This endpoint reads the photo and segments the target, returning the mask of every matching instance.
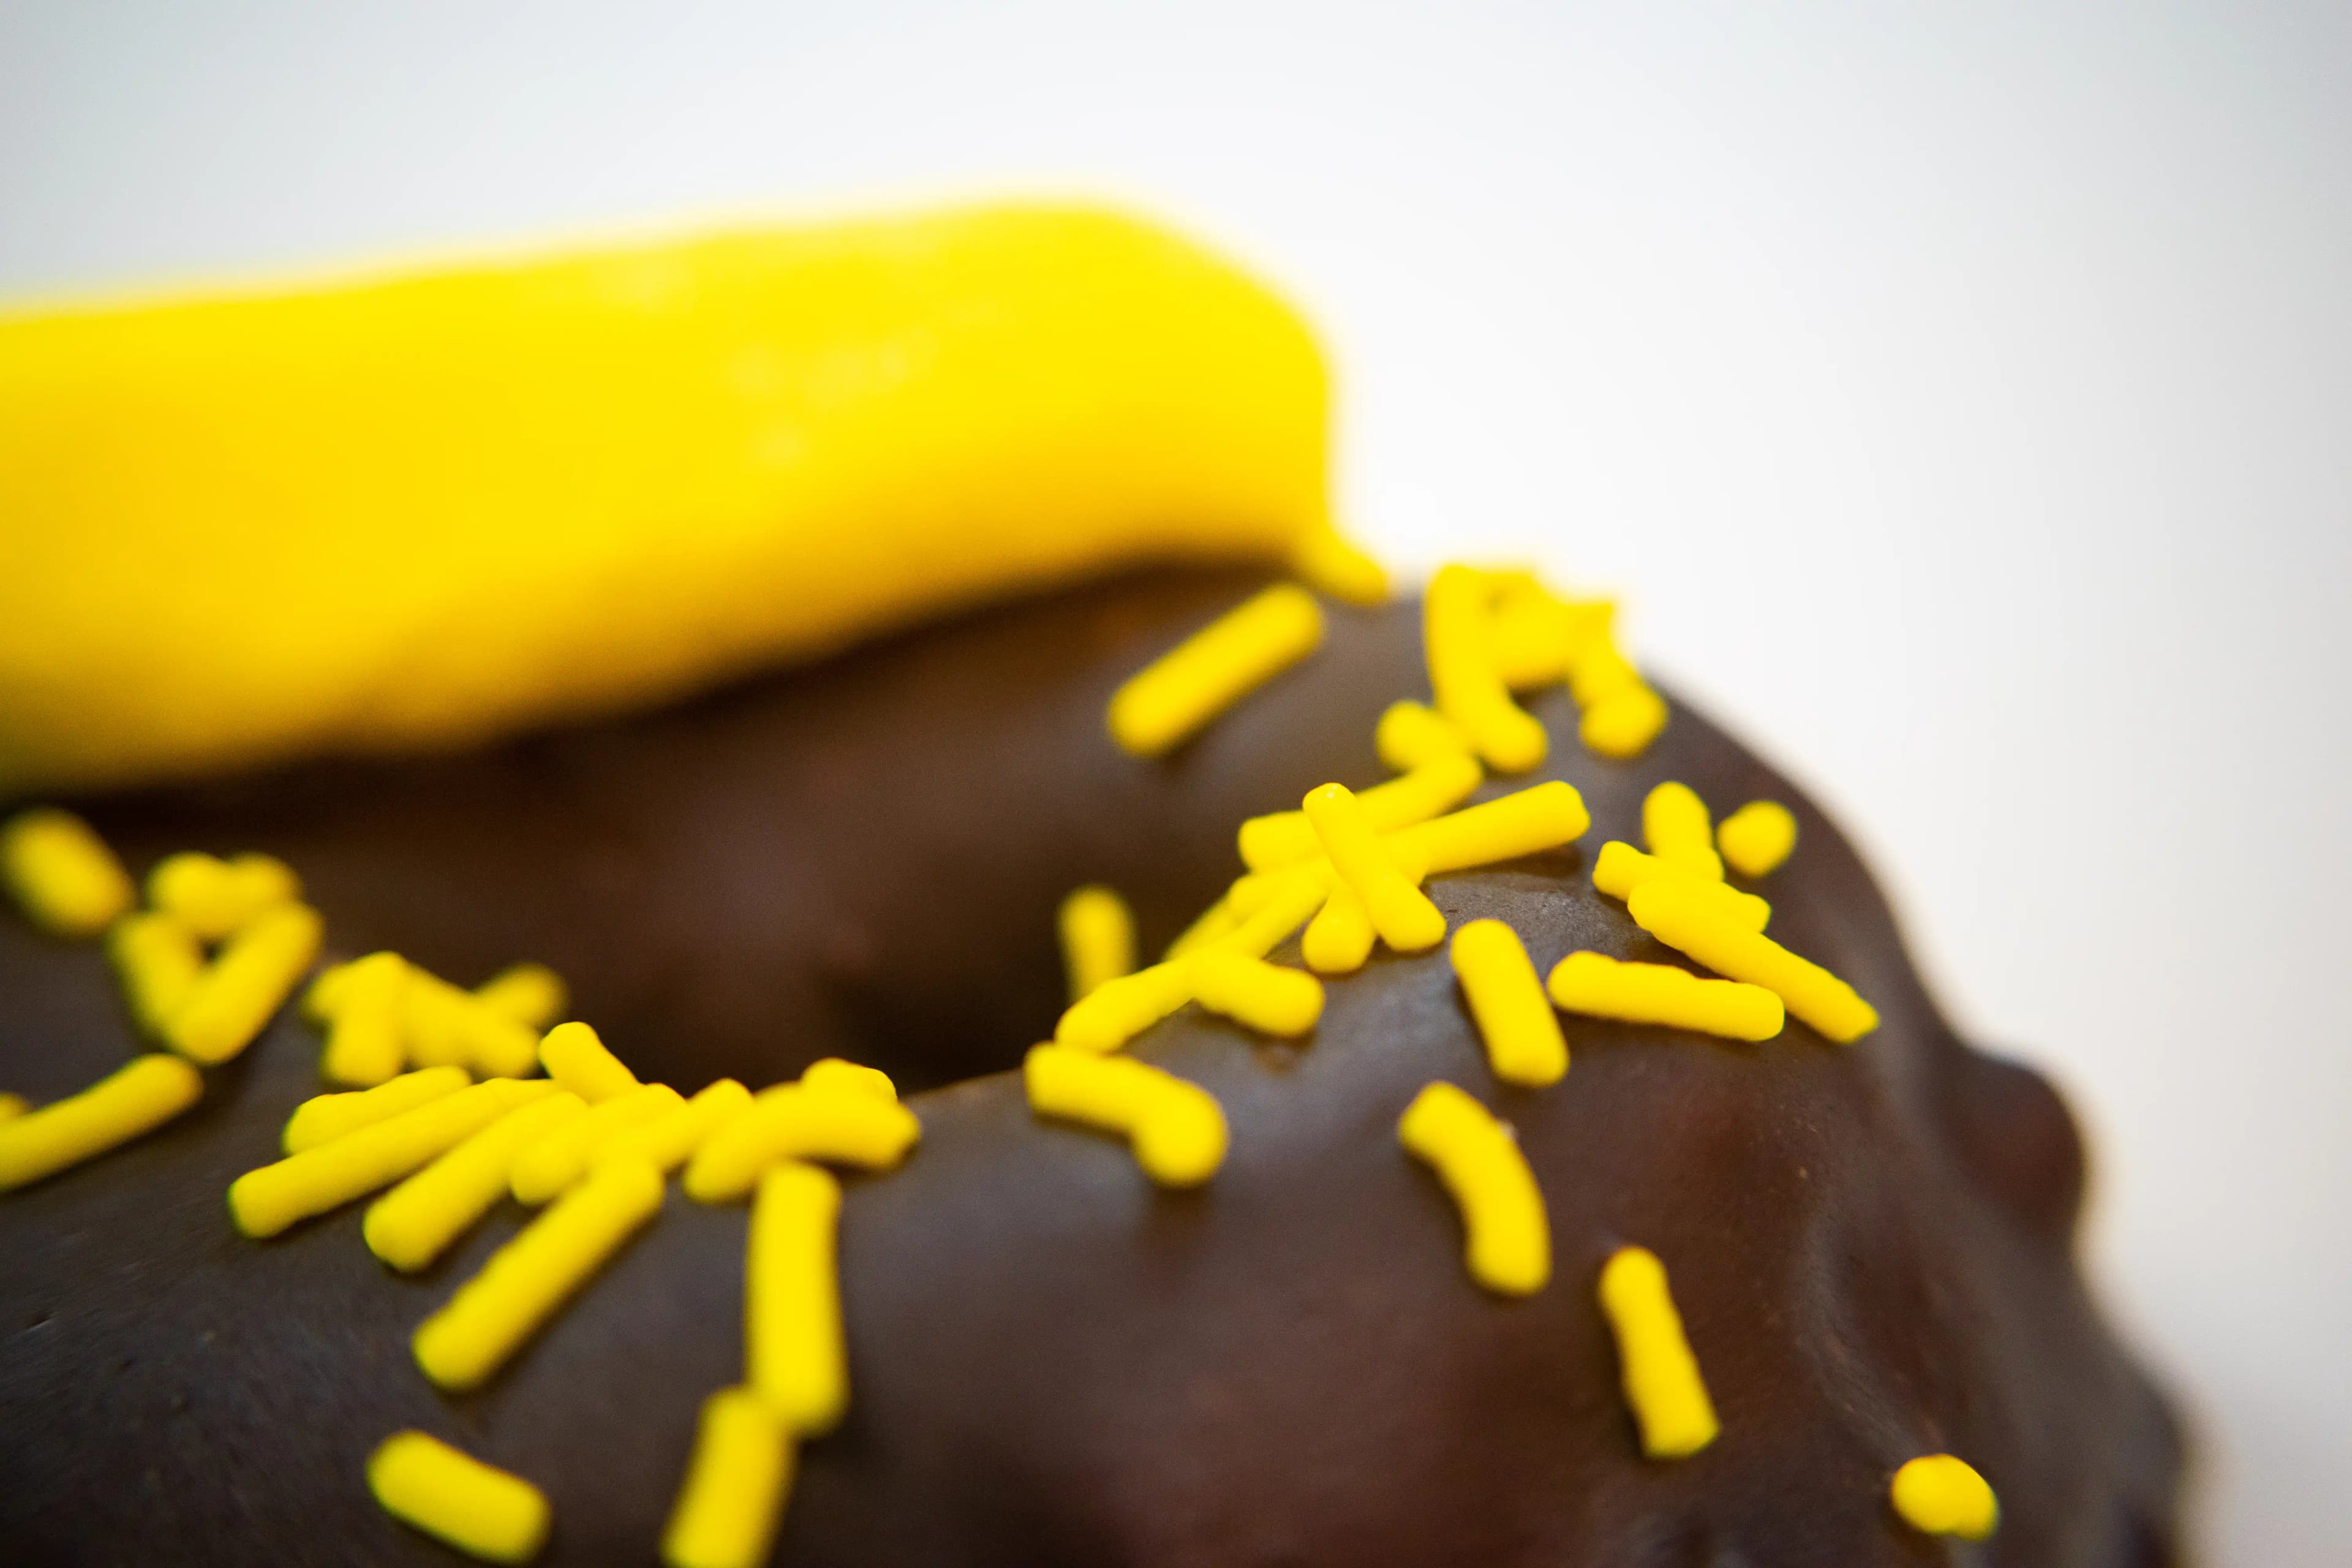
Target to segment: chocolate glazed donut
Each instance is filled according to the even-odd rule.
[[[463,984],[531,957],[573,982],[575,1006],[641,1075],[688,1090],[722,1073],[760,1087],[830,1053],[885,1067],[910,1094],[924,1140],[904,1170],[847,1184],[841,1259],[854,1390],[845,1425],[806,1448],[774,1560],[781,1564],[1873,1564],[1965,1561],[2047,1568],[2151,1568],[2169,1563],[2179,1443],[2163,1405],[2099,1321],[2071,1257],[2084,1157],[2068,1112],[2039,1076],[1970,1050],[1938,1018],[1853,850],[1782,779],[1686,708],[1634,764],[1583,752],[1564,695],[1534,704],[1595,826],[1571,848],[1431,884],[1448,921],[1503,918],[1545,969],[1574,947],[1657,962],[1669,956],[1590,883],[1598,845],[1637,836],[1643,793],[1680,778],[1721,808],[1767,795],[1794,805],[1801,847],[1769,882],[1776,937],[1851,981],[1885,1018],[1859,1045],[1830,1046],[1799,1022],[1762,1046],[1570,1016],[1570,1073],[1540,1091],[1496,1082],[1441,950],[1333,980],[1319,1028],[1291,1047],[1188,1008],[1133,1048],[1216,1094],[1233,1125],[1232,1153],[1213,1184],[1187,1194],[1155,1189],[1118,1142],[1032,1118],[1013,1068],[1064,1002],[1052,914],[1076,883],[1116,885],[1155,952],[1234,875],[1234,826],[1327,781],[1377,783],[1373,721],[1391,700],[1424,693],[1417,605],[1333,610],[1326,646],[1161,763],[1137,762],[1103,737],[1104,703],[1118,681],[1259,583],[1250,574],[1169,571],[987,610],[651,716],[416,763],[316,764],[239,783],[73,802],[139,869],[170,850],[269,850],[299,868],[341,956],[389,946]],[[468,1399],[438,1396],[410,1362],[408,1334],[519,1223],[507,1209],[422,1276],[392,1276],[362,1246],[356,1205],[260,1246],[236,1237],[222,1208],[228,1182],[275,1155],[279,1123],[318,1085],[318,1034],[289,1012],[183,1121],[0,1204],[0,1557],[30,1563],[445,1563],[455,1559],[379,1512],[360,1478],[375,1442],[416,1425],[532,1479],[555,1504],[550,1564],[652,1561],[704,1394],[740,1376],[743,1214],[681,1199],[499,1377]],[[1402,1109],[1433,1079],[1457,1082],[1513,1123],[1549,1205],[1557,1268],[1539,1294],[1505,1302],[1466,1279],[1453,1205],[1395,1139]],[[103,957],[0,921],[0,1064],[9,1087],[40,1098],[78,1089],[137,1048]],[[1641,1458],[1591,1283],[1604,1257],[1631,1241],[1662,1255],[1724,1426],[1713,1447],[1678,1463]],[[1968,1457],[2000,1494],[2002,1528],[1975,1549],[1914,1534],[1889,1510],[1886,1478],[1906,1458],[1944,1449]]]

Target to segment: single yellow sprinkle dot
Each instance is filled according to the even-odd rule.
[[[1560,1028],[1525,947],[1511,928],[1499,921],[1485,919],[1469,921],[1455,931],[1450,949],[1453,966],[1485,1043],[1491,1068],[1500,1079],[1525,1087],[1545,1087],[1558,1081],[1569,1068],[1569,1054]]]
[[[13,1190],[86,1161],[150,1131],[193,1105],[202,1094],[202,1077],[184,1061],[164,1054],[142,1055],[86,1089],[48,1105],[0,1121],[0,1192]]]
[[[547,1080],[494,1079],[452,1093],[244,1174],[230,1185],[227,1197],[233,1221],[244,1235],[257,1239],[274,1236],[299,1221],[331,1210],[404,1178],[512,1110],[556,1091]]]
[[[1566,845],[1582,835],[1591,826],[1591,817],[1578,792],[1565,782],[1551,781],[1405,828],[1388,840],[1393,858],[1428,876],[1507,861]]]
[[[1134,919],[1124,900],[1112,889],[1096,884],[1078,888],[1065,898],[1057,912],[1057,927],[1071,1002],[1079,1001],[1104,983],[1134,971],[1136,943]]]
[[[95,937],[132,906],[135,896],[131,879],[113,852],[80,817],[56,808],[36,808],[18,813],[0,826],[0,879],[33,923],[52,934],[72,938]]]
[[[1447,755],[1471,756],[1471,743],[1458,727],[1429,707],[1409,700],[1400,700],[1384,710],[1375,727],[1375,750],[1383,763],[1397,773],[1408,773]]]
[[[1307,584],[1343,602],[1361,605],[1379,605],[1390,595],[1388,574],[1376,560],[1338,532],[1328,522],[1309,529],[1291,548],[1291,568]]]
[[[410,1071],[368,1089],[316,1096],[299,1105],[287,1121],[280,1140],[285,1154],[299,1154],[466,1089],[473,1081],[463,1068],[444,1067]]]
[[[1643,836],[1652,855],[1698,877],[1719,881],[1723,875],[1722,862],[1714,847],[1712,826],[1707,809],[1700,796],[1687,785],[1671,780],[1655,786],[1645,798],[1643,810]]]
[[[1611,1256],[1599,1276],[1599,1301],[1617,1340],[1623,1393],[1639,1428],[1643,1454],[1654,1458],[1679,1458],[1705,1449],[1719,1433],[1719,1425],[1669,1289],[1665,1268],[1654,1254],[1640,1247],[1624,1247]]]
[[[1370,957],[1376,938],[1368,910],[1351,886],[1342,883],[1333,886],[1321,910],[1313,917],[1301,939],[1301,956],[1310,969],[1324,974],[1349,973],[1361,968]]]
[[[1763,987],[1734,981],[1702,978],[1673,965],[1618,962],[1596,952],[1569,953],[1552,971],[1547,985],[1551,1001],[1562,1010],[1588,1016],[1688,1029],[1738,1040],[1756,1041],[1776,1037],[1784,1026],[1781,998]]]
[[[1105,984],[1066,1010],[1055,1026],[1055,1042],[1073,1048],[1100,1052],[1117,1051],[1141,1032],[1181,1009],[1192,998],[1190,963],[1204,948],[1181,960],[1169,960]]]
[[[383,1262],[404,1272],[425,1268],[507,1195],[516,1156],[586,1113],[584,1102],[568,1091],[558,1090],[539,1100],[505,1114],[404,1181],[368,1208],[362,1229],[369,1248]]]
[[[422,1432],[408,1429],[388,1438],[371,1455],[367,1468],[369,1488],[380,1505],[394,1517],[461,1552],[485,1561],[506,1563],[527,1563],[541,1551],[551,1527],[551,1512],[544,1495],[528,1481],[480,1461]]]
[[[1915,1458],[1903,1465],[1891,1479],[1890,1495],[1894,1508],[1906,1521],[1922,1532],[1979,1541],[1992,1535],[1999,1523],[1999,1505],[1991,1488],[1973,1468],[1956,1457],[1943,1454]]]
[[[635,1075],[608,1050],[590,1025],[570,1021],[549,1031],[539,1046],[539,1058],[549,1077],[593,1106],[642,1087]]]
[[[1711,903],[1677,879],[1658,879],[1636,888],[1628,901],[1634,921],[1660,941],[1728,978],[1759,985],[1779,994],[1790,1012],[1832,1041],[1849,1044],[1877,1027],[1878,1015],[1846,983],[1761,934],[1743,930],[1725,919]]]
[[[1302,807],[1313,826],[1335,870],[1361,898],[1375,930],[1391,947],[1404,952],[1423,952],[1443,941],[1447,928],[1443,914],[1386,853],[1356,797],[1343,784],[1328,784],[1307,794]]]
[[[1664,700],[1647,686],[1636,684],[1615,692],[1585,707],[1580,718],[1579,738],[1590,752],[1612,760],[1629,761],[1642,754],[1666,725],[1670,713]]]
[[[481,1000],[478,996],[411,963],[402,995],[407,1053],[412,1066],[466,1064],[480,1077],[520,1077],[529,1075],[538,1063],[539,1036],[533,1029]]]
[[[789,1433],[764,1399],[748,1386],[722,1390],[707,1398],[701,1408],[692,1459],[663,1537],[661,1551],[667,1568],[759,1568],[768,1561],[772,1539],[789,1494],[793,1467],[793,1446]]]
[[[842,1193],[833,1175],[803,1162],[788,1160],[770,1167],[760,1179],[750,1226],[745,1274],[746,1378],[790,1433],[809,1437],[833,1429],[846,1411],[848,1400],[847,1362],[838,1282],[837,1228]]]
[[[270,909],[299,899],[300,881],[285,863],[264,854],[246,854],[226,861],[207,854],[189,852],[170,856],[152,869],[147,881],[148,899],[155,909],[179,917],[200,939],[208,942],[220,942]]]
[[[867,1093],[814,1089],[797,1083],[774,1086],[755,1095],[750,1108],[706,1138],[686,1167],[685,1191],[697,1201],[711,1204],[733,1201],[750,1194],[764,1170],[784,1160],[803,1160],[877,1170],[894,1169],[920,1137],[920,1123],[911,1111],[894,1100],[883,1101]]]
[[[315,959],[323,931],[318,912],[301,904],[280,904],[268,909],[236,932],[201,976],[165,1031],[171,1047],[202,1065],[215,1066],[236,1058],[261,1032]]]
[[[1485,775],[1476,760],[1465,752],[1434,758],[1401,777],[1359,793],[1357,797],[1374,830],[1385,834],[1429,819],[1452,809],[1476,789]],[[1303,811],[1289,811],[1246,819],[1238,833],[1238,847],[1244,862],[1254,871],[1271,870],[1309,860],[1322,852],[1320,842]]]
[[[142,1033],[161,1041],[170,1022],[194,992],[205,966],[205,955],[196,937],[175,916],[161,913],[131,913],[116,921],[107,934],[108,954],[122,986],[129,1009]]]
[[[560,1019],[569,1002],[569,991],[560,975],[546,966],[532,962],[512,965],[475,989],[474,994],[484,1005],[529,1030],[543,1032]]]
[[[651,1165],[636,1161],[606,1161],[515,1236],[415,1331],[411,1348],[420,1367],[436,1385],[449,1391],[470,1390],[486,1381],[631,1237],[660,1211],[664,1179]]]
[[[737,1079],[719,1079],[690,1099],[657,1119],[618,1133],[598,1150],[594,1159],[642,1159],[667,1174],[681,1166],[715,1133],[751,1109],[753,1096]],[[852,1068],[857,1072],[870,1072],[874,1069]]]
[[[1190,959],[1194,996],[1205,1008],[1263,1033],[1286,1037],[1299,1036],[1313,1028],[1325,1004],[1322,985],[1311,974],[1234,952],[1213,950]]]
[[[1123,749],[1137,756],[1155,758],[1181,743],[1243,697],[1316,649],[1324,635],[1324,615],[1310,593],[1286,583],[1267,588],[1192,636],[1123,684],[1110,700],[1107,721],[1111,736]]]
[[[1438,571],[1424,595],[1424,641],[1427,669],[1438,710],[1462,729],[1484,761],[1499,772],[1517,773],[1534,768],[1544,760],[1549,742],[1541,723],[1515,704],[1493,661],[1488,629],[1489,584],[1486,575],[1465,567],[1449,566]]]
[[[1769,923],[1772,909],[1765,900],[1706,877],[1686,865],[1644,854],[1622,841],[1606,842],[1594,863],[1593,879],[1596,889],[1617,898],[1628,900],[1635,888],[1658,878],[1676,878],[1729,922],[1746,931],[1761,932]]]
[[[1527,1296],[1541,1289],[1551,1276],[1548,1214],[1542,1194],[1510,1128],[1458,1087],[1442,1081],[1431,1083],[1417,1096],[1399,1122],[1399,1138],[1407,1151],[1431,1166],[1460,1210],[1465,1232],[1465,1263],[1474,1281],[1500,1295]]]
[[[1163,955],[1164,960],[1174,960],[1189,956],[1232,932],[1240,923],[1241,916],[1235,911],[1228,899],[1222,898],[1210,906],[1170,944]]]
[[[897,1103],[898,1097],[895,1085],[887,1074],[879,1069],[834,1057],[817,1059],[803,1070],[799,1081],[803,1087],[818,1091],[836,1091],[862,1094],[887,1103]]]
[[[1798,829],[1794,815],[1784,805],[1770,800],[1751,801],[1733,813],[1717,827],[1717,840],[1723,858],[1743,876],[1753,879],[1766,876],[1788,859],[1795,846]]]
[[[345,965],[334,994],[336,1005],[320,1060],[320,1072],[329,1081],[364,1088],[385,1084],[400,1073],[404,1061],[404,998],[410,980],[409,968],[397,953],[377,952]],[[465,1070],[453,1065],[431,1070]]]
[[[1221,1165],[1230,1136],[1221,1106],[1203,1088],[1131,1058],[1100,1056],[1054,1045],[1038,1045],[1024,1057],[1024,1078],[1029,1105],[1039,1114],[1072,1120],[1129,1137],[1136,1161],[1151,1179],[1163,1186],[1190,1187],[1208,1181]]]
[[[684,1107],[683,1098],[667,1085],[646,1085],[595,1105],[586,1114],[554,1131],[514,1157],[509,1186],[517,1202],[531,1207],[550,1203],[585,1177],[603,1148],[622,1133],[653,1122]]]

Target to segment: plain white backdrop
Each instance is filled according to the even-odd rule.
[[[1340,374],[1342,497],[1356,529],[1395,562],[1532,554],[1571,581],[1622,590],[1640,654],[1841,809],[1893,888],[1923,963],[1963,1026],[2052,1070],[2092,1129],[2099,1169],[2089,1260],[2107,1304],[2183,1394],[2196,1422],[2210,1560],[2285,1568],[2352,1563],[2342,1466],[2352,1457],[2352,5],[1453,5],[1413,12],[1359,5],[128,5],[21,0],[0,7],[0,297],[48,294],[672,218],[811,211],[983,191],[1110,195],[1171,216],[1262,268],[1322,324]]]

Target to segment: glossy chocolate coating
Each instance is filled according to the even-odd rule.
[[[2069,1114],[2040,1077],[1962,1046],[1923,994],[1884,902],[1843,838],[1783,780],[1685,707],[1636,763],[1585,753],[1562,694],[1535,702],[1596,825],[1574,848],[1431,884],[1449,920],[1505,918],[1544,968],[1575,947],[1654,961],[1668,956],[1590,885],[1590,858],[1607,837],[1635,839],[1645,790],[1679,777],[1721,810],[1768,795],[1797,810],[1800,849],[1768,880],[1775,937],[1853,982],[1885,1022],[1859,1046],[1830,1047],[1799,1023],[1761,1047],[1570,1017],[1570,1073],[1542,1091],[1496,1084],[1439,950],[1337,980],[1311,1038],[1278,1047],[1190,1009],[1139,1042],[1139,1054],[1211,1088],[1232,1121],[1233,1153],[1203,1191],[1155,1191],[1116,1141],[1032,1119],[1010,1068],[1059,1012],[1053,908],[1081,880],[1126,891],[1155,952],[1234,874],[1234,827],[1328,779],[1373,784],[1372,721],[1390,700],[1424,692],[1415,607],[1334,611],[1326,647],[1160,763],[1122,756],[1101,731],[1117,681],[1255,585],[1245,574],[1140,576],[961,617],[659,714],[444,761],[315,766],[231,784],[77,803],[135,867],[178,848],[275,851],[301,871],[341,954],[389,946],[466,984],[522,957],[552,963],[625,1060],[686,1090],[722,1072],[761,1087],[829,1052],[886,1066],[922,1117],[924,1140],[900,1173],[849,1182],[841,1243],[854,1401],[841,1430],[804,1447],[778,1564],[1602,1564],[1985,1563],[2145,1568],[2168,1563],[2179,1448],[2170,1419],[2088,1302],[2072,1253],[2084,1159]],[[221,1196],[317,1084],[318,1034],[289,1015],[163,1132],[0,1202],[0,1555],[13,1562],[439,1563],[457,1559],[383,1516],[362,1484],[364,1455],[392,1430],[416,1425],[537,1481],[556,1509],[548,1563],[652,1562],[704,1394],[739,1379],[742,1212],[671,1197],[665,1215],[482,1394],[447,1401],[413,1366],[407,1335],[520,1221],[509,1206],[424,1276],[394,1277],[363,1249],[357,1206],[258,1245],[231,1232]],[[1490,1298],[1468,1279],[1454,1208],[1394,1137],[1403,1106],[1444,1077],[1513,1121],[1549,1205],[1556,1276],[1528,1300]],[[0,1085],[47,1099],[109,1071],[136,1047],[99,950],[51,942],[0,917]],[[1629,1240],[1662,1255],[1725,1427],[1713,1448],[1676,1464],[1640,1458],[1592,1284],[1602,1258]],[[2001,1498],[2000,1532],[1957,1556],[1892,1515],[1885,1482],[1903,1459],[1937,1450],[1968,1458]]]

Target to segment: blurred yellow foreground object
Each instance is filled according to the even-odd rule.
[[[494,260],[281,290],[225,291],[150,304],[0,315],[0,787],[117,784],[321,751],[381,752],[461,744],[514,727],[651,703],[772,661],[807,657],[943,609],[1146,559],[1285,559],[1326,529],[1326,370],[1305,324],[1251,277],[1169,233],[1100,209],[1007,205],[900,219],[734,232]]]

